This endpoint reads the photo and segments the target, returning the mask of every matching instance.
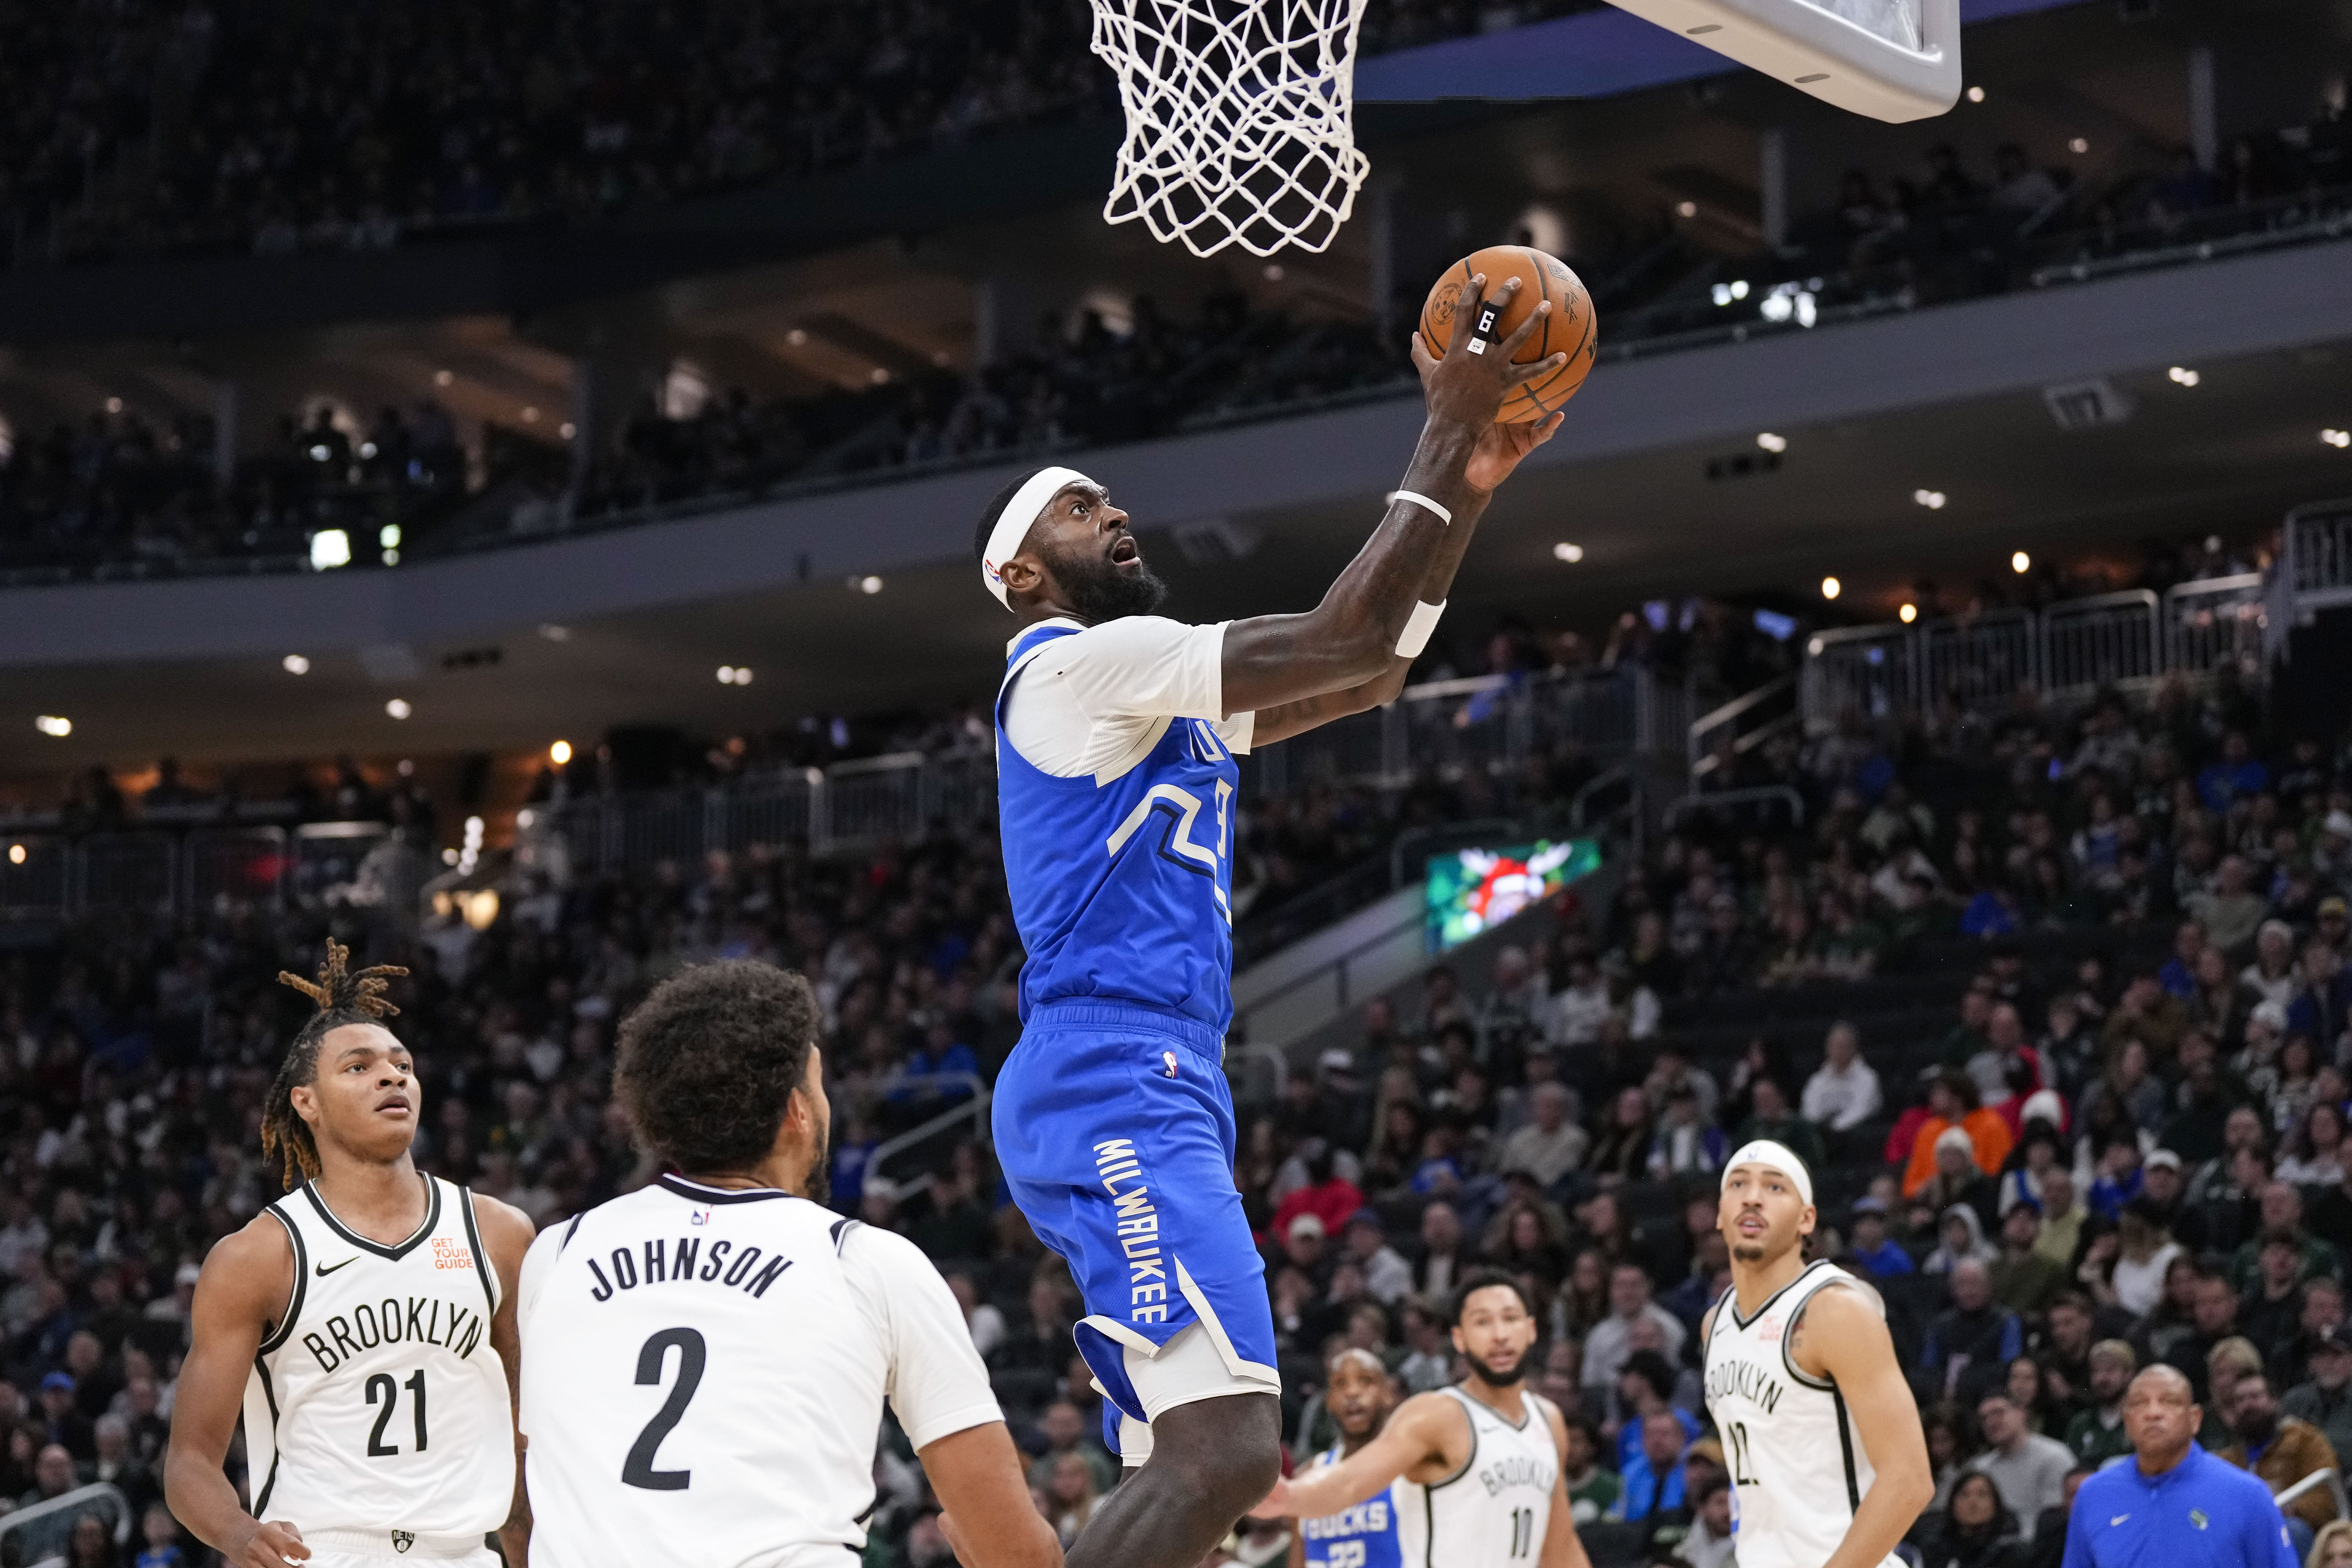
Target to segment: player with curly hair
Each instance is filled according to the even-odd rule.
[[[489,1532],[523,1533],[516,1477],[514,1286],[534,1227],[520,1211],[418,1171],[410,1154],[423,1104],[411,1053],[383,1023],[398,1012],[384,994],[402,968],[350,969],[348,950],[331,940],[315,982],[279,973],[318,1005],[289,1047],[264,1108],[260,1140],[290,1190],[210,1252],[195,1290],[192,1346],[178,1384],[164,1482],[173,1514],[236,1568],[425,1559],[490,1568]],[[229,1481],[223,1464],[241,1413],[245,1423],[250,1510]]]

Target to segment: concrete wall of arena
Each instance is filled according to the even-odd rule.
[[[890,482],[389,570],[21,589],[0,594],[0,668],[276,654],[288,647],[354,649],[380,643],[430,644],[599,616],[680,605],[856,573],[900,571],[969,558],[971,521],[1015,465]],[[1564,431],[1534,461],[1566,465],[1961,400],[2066,381],[2352,339],[2352,289],[2346,288],[2347,247],[2325,244],[1919,310],[1906,315],[1608,365],[1595,371]],[[1148,497],[1155,522],[1275,514],[1300,505],[1378,504],[1419,428],[1419,403],[1406,398],[1087,453],[1082,466],[1124,495]]]

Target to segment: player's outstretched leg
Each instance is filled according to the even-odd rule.
[[[1241,1394],[1188,1404],[1165,1411],[1152,1425],[1152,1456],[1112,1492],[1066,1552],[1066,1568],[1193,1568],[1272,1488],[1280,1472],[1280,1405],[1271,1394]]]

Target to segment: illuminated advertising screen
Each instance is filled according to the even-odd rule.
[[[1424,890],[1429,921],[1438,949],[1450,948],[1492,928],[1600,868],[1599,844],[1593,839],[1571,839],[1491,848],[1466,848],[1429,859]]]

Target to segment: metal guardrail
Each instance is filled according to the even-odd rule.
[[[906,752],[709,787],[635,792],[580,798],[543,808],[564,840],[570,866],[587,874],[635,871],[765,844],[803,840],[817,856],[916,838],[936,826],[969,831],[992,822],[995,807],[994,754],[981,751],[939,754]],[[1643,752],[1680,751],[1687,721],[1687,697],[1638,667],[1571,675],[1490,676],[1409,687],[1397,701],[1254,752],[1244,762],[1254,788],[1282,790],[1321,781],[1399,788],[1424,771],[1454,777],[1472,771],[1507,772],[1568,747],[1604,760]]]
[[[1695,783],[1719,768],[1719,749],[1727,743],[1731,756],[1743,755],[1799,721],[1797,708],[1799,676],[1793,673],[1779,678],[1692,720],[1687,730],[1686,756],[1691,780]]]
[[[71,1489],[47,1500],[23,1507],[0,1517],[0,1547],[15,1546],[11,1558],[32,1565],[64,1560],[71,1531],[85,1511],[112,1516],[110,1539],[118,1549],[129,1541],[133,1528],[132,1508],[125,1493],[110,1483],[100,1482]]]
[[[887,1174],[884,1167],[890,1161],[926,1143],[962,1121],[971,1121],[978,1132],[987,1130],[992,1093],[985,1080],[972,1073],[947,1073],[910,1079],[902,1074],[880,1085],[876,1091],[886,1100],[893,1091],[915,1086],[961,1091],[970,1096],[905,1131],[879,1142],[868,1157],[865,1169],[867,1179]],[[902,1194],[919,1192],[929,1186],[932,1174],[929,1173],[901,1185]]]
[[[1361,783],[1398,788],[1423,771],[1454,777],[1473,770],[1505,771],[1548,755],[1561,744],[1606,759],[1638,752],[1679,751],[1687,720],[1687,699],[1679,689],[1660,681],[1643,668],[1630,666],[1571,674],[1495,675],[1427,683],[1407,688],[1395,703],[1342,720],[1253,754],[1251,765],[1261,786],[1279,790],[1316,781]]]
[[[2341,1471],[2336,1468],[2326,1468],[2311,1473],[2274,1494],[2273,1500],[2283,1510],[2291,1503],[2309,1492],[2326,1488],[2331,1495],[2338,1519],[2352,1519],[2352,1500],[2348,1500]]]
[[[2322,610],[2352,604],[2352,500],[2340,500],[2301,506],[2289,512],[2284,525],[2279,575],[2284,579],[2286,605],[2297,624],[2308,624],[2308,617]]]
[[[2139,589],[2063,602],[2041,613],[2012,609],[1910,626],[1886,624],[1820,632],[1810,637],[1798,680],[1798,708],[1807,730],[1820,733],[1851,712],[1872,721],[1949,701],[1974,710],[2004,708],[2029,686],[2050,701],[2076,702],[2105,688],[2143,691],[2168,674],[2208,675],[2223,664],[2273,657],[2284,644],[2270,606],[2275,586],[2260,573],[2180,583],[2162,595]],[[2352,604],[2352,552],[2321,569],[2342,579],[2339,603]],[[2333,522],[2352,546],[2352,502]]]

